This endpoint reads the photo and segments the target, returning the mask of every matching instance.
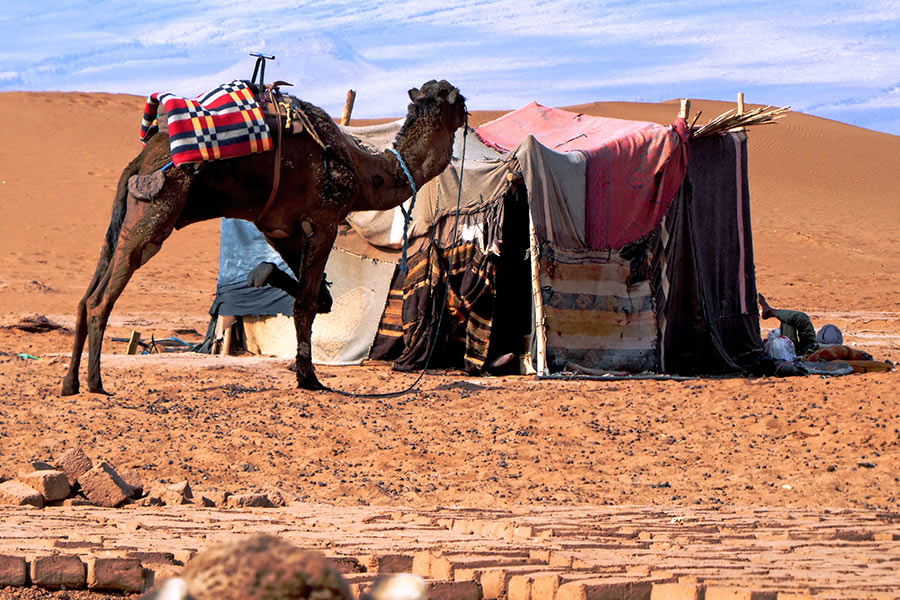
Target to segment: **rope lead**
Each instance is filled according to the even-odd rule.
[[[408,230],[411,219],[412,212],[416,202],[417,190],[413,177],[407,165],[398,151],[394,148],[388,149],[395,155],[406,176],[412,191],[412,198],[408,212],[401,202],[400,209],[404,219],[402,253],[401,251],[400,271],[404,274],[408,272],[407,260],[408,240]]]

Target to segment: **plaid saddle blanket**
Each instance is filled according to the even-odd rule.
[[[236,80],[219,86],[193,99],[189,99],[166,93],[154,93],[148,97],[141,126],[141,140],[145,141],[158,131],[157,116],[159,105],[163,105],[166,115],[172,158],[175,165],[238,157],[254,153],[273,150],[273,143],[262,110],[247,81]]]

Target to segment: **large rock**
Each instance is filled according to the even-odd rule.
[[[121,477],[133,490],[132,498],[138,498],[144,493],[144,485],[139,470],[133,468],[121,470],[119,474]]]
[[[103,462],[79,476],[78,480],[81,486],[83,495],[93,504],[105,507],[117,507],[123,504],[133,496],[134,489],[122,479],[108,463]]]
[[[65,499],[70,494],[70,485],[67,476],[64,472],[55,470],[39,470],[29,473],[21,474],[16,478],[21,482],[38,491],[43,497],[45,502],[51,502]]]
[[[56,461],[58,469],[66,474],[69,481],[70,485],[74,486],[79,480],[80,476],[93,468],[93,464],[90,458],[85,454],[81,448],[77,447],[71,449],[66,452]]]
[[[157,499],[168,506],[175,506],[192,503],[193,494],[188,482],[184,481],[173,484],[166,484],[158,483],[152,487],[147,496],[148,502],[155,502]]]
[[[0,484],[0,504],[15,505],[30,505],[39,508],[43,508],[44,500],[42,495],[36,490],[28,485],[17,480],[8,480]]]
[[[239,494],[228,497],[227,502],[227,507],[232,508],[258,507],[265,508],[274,508],[275,504],[271,500],[266,494],[257,493],[255,494]]]

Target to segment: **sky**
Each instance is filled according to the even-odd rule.
[[[21,0],[6,2],[0,17],[0,91],[95,91],[145,95],[160,91],[191,97],[225,81],[250,78],[255,61],[247,53],[256,50],[277,56],[266,68],[266,81],[278,79],[295,84],[289,91],[339,117],[349,88],[358,91],[353,117],[391,117],[406,114],[407,90],[431,79],[447,79],[462,90],[470,109],[514,109],[533,101],[554,107],[598,101],[658,102],[683,97],[734,101],[741,91],[748,103],[776,105],[900,136],[900,0],[843,1],[689,0],[670,2],[551,0],[392,1],[348,0],[309,2],[274,0],[194,0],[187,2],[100,0]]]

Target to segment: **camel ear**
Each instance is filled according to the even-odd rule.
[[[421,99],[424,95],[420,90],[416,88],[411,88],[408,92],[410,98],[414,103]]]
[[[450,104],[454,104],[455,103],[457,99],[459,94],[459,90],[455,88],[454,88],[449,92],[448,96],[448,100]]]

